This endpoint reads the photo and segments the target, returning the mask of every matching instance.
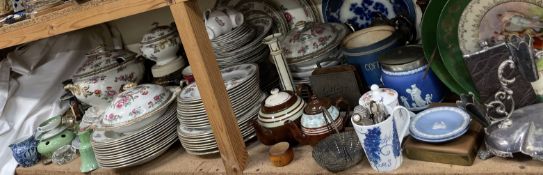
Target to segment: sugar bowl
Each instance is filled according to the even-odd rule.
[[[343,98],[339,98],[333,106],[330,99],[326,98],[318,98],[317,96],[313,95],[305,108],[301,117],[300,127],[295,123],[287,120],[287,125],[295,139],[302,144],[312,145],[316,145],[319,141],[325,138],[331,134],[344,128],[345,120],[345,113],[340,114],[338,106],[342,103],[348,104]]]
[[[378,103],[376,104],[381,104],[385,107],[386,113],[391,114],[391,113],[396,106],[399,106],[398,96],[398,92],[393,89],[387,88],[379,88],[379,86],[375,84],[373,84],[370,88],[371,90],[363,94],[359,100],[359,104],[367,109],[369,109],[372,101]]]
[[[157,65],[165,65],[169,63],[173,60],[177,58],[177,53],[180,48],[180,42],[175,26],[159,26],[158,23],[153,23],[154,28],[144,35],[141,41],[141,49],[142,55],[146,58],[156,62]]]
[[[295,123],[299,123],[305,104],[302,98],[290,91],[280,91],[277,89],[273,89],[270,96],[269,96],[262,102],[258,117],[258,119],[253,121],[253,125],[256,131],[259,141],[266,145],[272,145],[276,143],[285,141],[293,144],[297,143],[293,136],[291,134],[288,127],[284,124],[287,120]]]

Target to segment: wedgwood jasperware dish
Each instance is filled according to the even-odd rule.
[[[410,125],[410,134],[414,137],[421,140],[427,140],[446,141],[454,139],[459,136],[469,128],[470,116],[466,112],[459,108],[453,107],[437,107],[428,109],[417,114],[413,120]]]
[[[153,28],[147,33],[143,37],[141,41],[141,45],[140,49],[144,57],[151,60],[156,62],[156,65],[165,65],[177,58],[177,52],[180,48],[180,43],[175,26],[159,26],[158,23],[153,23]]]
[[[121,90],[122,86],[128,83],[137,83],[142,79],[144,71],[144,66],[142,61],[135,58],[135,54],[127,51],[108,51],[101,46],[86,54],[87,60],[83,66],[79,68],[73,78],[73,84],[67,84],[64,88],[69,90],[83,103],[91,105],[100,113],[108,106],[113,99]]]
[[[179,89],[172,91],[159,85],[149,84],[144,84],[131,88],[129,88],[125,91],[121,93],[113,100],[111,104],[104,112],[102,120],[102,127],[106,130],[111,130],[123,133],[137,130],[155,120],[164,114],[169,104],[173,102]]]

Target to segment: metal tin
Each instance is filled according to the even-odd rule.
[[[412,70],[419,68],[426,65],[423,49],[420,45],[411,45],[409,46],[401,47],[388,54],[383,55],[379,59],[382,69],[393,72],[400,72]]]
[[[443,101],[443,85],[435,75],[424,62],[424,55],[421,46],[414,46],[406,46],[395,49],[382,55],[379,59],[382,69],[382,75],[381,79],[384,86],[396,90],[399,94],[400,103],[411,111],[419,111],[427,108],[431,103]]]

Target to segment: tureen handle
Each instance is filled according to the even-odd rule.
[[[71,91],[74,94],[79,95],[81,94],[81,90],[79,86],[77,85],[72,84],[68,84],[64,86],[64,89],[67,90]]]
[[[124,91],[128,90],[137,86],[137,83],[131,82],[124,84],[122,88],[123,92]]]

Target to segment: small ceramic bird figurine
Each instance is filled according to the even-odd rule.
[[[538,17],[530,18],[526,17],[522,14],[521,13],[508,11],[503,13],[498,16],[503,25],[503,29],[507,32],[522,32],[528,29],[532,29],[539,32],[543,27],[543,21],[541,21]]]

